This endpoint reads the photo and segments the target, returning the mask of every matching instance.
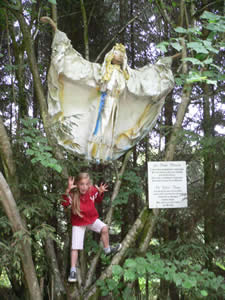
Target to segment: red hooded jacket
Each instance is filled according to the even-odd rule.
[[[82,217],[78,215],[74,215],[72,211],[71,214],[71,222],[72,226],[83,226],[91,224],[95,222],[95,221],[99,216],[97,211],[95,207],[95,202],[100,204],[104,196],[103,192],[100,196],[100,194],[96,187],[92,186],[91,186],[89,190],[84,194],[82,195],[81,193],[80,198],[80,210]],[[72,194],[67,195],[63,194],[62,196],[64,200],[63,199],[62,204],[64,207],[68,207],[72,205]]]

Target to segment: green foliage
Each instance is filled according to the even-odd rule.
[[[120,192],[115,200],[113,204],[115,206],[122,204],[127,204],[129,200],[129,199],[132,195],[136,197],[141,197],[143,190],[142,188],[141,179],[134,170],[126,170],[124,174],[122,179],[123,183],[121,187]]]
[[[146,257],[138,257],[134,259],[128,258],[123,265],[123,267],[116,265],[112,267],[113,278],[97,282],[100,288],[103,296],[111,293],[115,296],[119,294],[119,287],[118,282],[123,276],[124,283],[124,287],[130,282],[144,278],[148,274],[150,282],[160,279],[175,283],[176,287],[185,295],[196,299],[205,299],[208,295],[216,295],[217,297],[225,295],[225,284],[222,276],[218,276],[204,268],[199,263],[194,263],[189,259],[184,259],[180,261],[175,259],[171,260],[161,258],[158,254],[147,253]],[[215,299],[210,296],[210,299]]]
[[[180,77],[177,82],[181,84],[185,82],[190,83],[200,82],[204,82],[216,85],[219,80],[222,80],[220,76],[221,71],[220,69],[220,65],[214,62],[214,56],[219,53],[220,49],[223,48],[223,41],[218,39],[218,34],[224,32],[225,28],[225,17],[218,15],[205,11],[201,17],[202,23],[202,27],[192,27],[187,29],[182,27],[176,27],[174,31],[183,36],[181,37],[171,38],[169,42],[162,42],[156,46],[162,51],[167,52],[169,46],[180,52],[182,48],[181,43],[181,39],[185,42],[188,52],[188,57],[183,59],[183,61],[188,62],[192,65],[186,78]],[[209,32],[209,33],[206,39],[202,39],[202,33],[206,28]],[[207,73],[202,70],[208,68]]]
[[[56,5],[57,4],[56,0],[48,0],[48,2],[50,2],[52,4]]]
[[[47,138],[39,132],[41,131],[35,127],[37,125],[38,119],[31,119],[27,118],[22,120],[22,123],[24,127],[22,130],[22,135],[21,142],[27,144],[27,147],[26,154],[32,157],[31,162],[34,164],[39,162],[42,165],[47,168],[48,167],[53,169],[60,173],[62,171],[62,167],[59,164],[55,158],[53,158],[52,153],[51,154],[52,149],[48,144]]]
[[[5,287],[9,287],[7,288],[11,287],[11,285],[6,272],[5,269],[3,269],[0,275],[0,287],[4,286]]]

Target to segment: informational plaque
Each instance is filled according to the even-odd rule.
[[[167,161],[165,162],[148,162],[148,178],[149,200],[149,208],[178,208],[187,207],[187,190],[186,167],[186,161]]]

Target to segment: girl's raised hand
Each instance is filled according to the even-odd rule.
[[[70,192],[72,189],[77,187],[74,183],[74,179],[75,181],[74,177],[70,176],[68,179],[68,183],[67,192]]]
[[[104,193],[104,192],[108,191],[108,185],[106,184],[101,183],[100,186],[95,185],[95,186],[98,190],[100,194]]]

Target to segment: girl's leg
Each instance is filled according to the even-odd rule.
[[[77,281],[76,268],[76,266],[78,258],[78,249],[83,249],[83,242],[85,230],[85,226],[72,226],[72,240],[71,259],[71,264],[70,273],[68,278],[68,282],[72,283]]]
[[[76,267],[78,256],[78,250],[71,250],[71,267]]]
[[[86,227],[84,226],[72,226],[72,239],[71,256],[71,268],[73,268],[73,271],[76,266],[78,258],[78,250],[82,250],[83,248],[84,236]]]
[[[117,253],[122,247],[121,243],[114,246],[113,247],[109,246],[109,233],[108,226],[104,226],[101,231],[101,238],[104,246],[104,250],[106,255],[113,254]]]
[[[108,226],[104,226],[101,231],[101,237],[103,244],[104,248],[109,248],[109,235]]]
[[[98,218],[94,223],[87,226],[90,230],[97,232],[101,234],[101,239],[103,243],[104,249],[106,255],[113,254],[117,253],[122,247],[122,245],[120,244],[118,244],[113,247],[112,248],[109,244],[109,233],[108,226],[100,220]]]

